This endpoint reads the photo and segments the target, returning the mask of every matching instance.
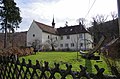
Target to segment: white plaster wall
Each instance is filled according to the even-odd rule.
[[[80,37],[80,34],[73,34],[73,35],[69,35],[70,36],[70,39],[67,39],[67,35],[63,35],[63,40],[60,39],[61,37],[59,37],[59,39],[60,41],[59,41],[59,49],[66,49],[65,45],[66,43],[69,44],[69,49],[72,49],[72,50],[77,50],[77,46],[78,46],[78,49],[85,49],[85,45],[86,45],[86,49],[91,49],[92,48],[92,44],[89,44],[89,45],[87,43],[88,43],[87,41],[85,42],[84,38],[89,40],[92,41],[91,35],[87,33],[85,33],[85,35],[84,35],[84,33],[82,33],[82,38]],[[71,46],[71,43],[74,43],[74,47]],[[60,44],[63,44],[63,47],[60,47]],[[80,43],[82,43],[83,44],[83,46],[80,46]],[[84,36],[86,36],[84,37]],[[85,43],[86,43],[86,44]]]
[[[80,41],[82,44],[83,42],[84,41],[80,40],[82,38],[79,38],[79,34],[72,34],[74,35],[69,35],[70,37],[70,39],[67,39],[67,35],[63,35],[63,40],[60,39],[60,44],[63,44],[63,48],[62,46],[61,48],[59,44],[59,48],[62,49],[66,49],[68,47],[65,47],[65,45],[67,42],[69,49],[76,50],[77,48],[77,44],[78,44],[78,48],[79,46]],[[71,43],[74,43],[74,46],[71,46]],[[59,36],[59,38],[60,38],[60,37]],[[78,43],[77,43],[77,42],[78,42]]]
[[[88,49],[92,49],[92,42],[93,44],[92,36],[88,33],[85,34],[87,40],[89,41],[86,41],[86,45],[87,43],[86,48]]]
[[[69,35],[70,37],[70,39],[67,39],[67,35],[63,35],[63,40],[61,40],[61,36],[56,35],[44,32],[40,29],[34,21],[33,21],[27,33],[27,46],[31,46],[32,45],[28,43],[31,42],[35,40],[36,39],[37,39],[41,40],[42,44],[45,44],[48,39],[49,41],[48,36],[51,38],[52,36],[52,38],[56,38],[57,37],[58,42],[57,40],[58,45],[59,46],[55,48],[58,49],[66,49],[65,45],[66,43],[69,44],[69,49],[76,50],[77,48],[77,37],[78,39],[78,49],[85,49],[85,45],[86,45],[87,50],[88,49],[91,49],[92,48],[92,44],[93,43],[90,44],[89,45],[87,40],[86,42],[83,40],[84,38],[91,41],[92,43],[92,37],[91,36],[89,33],[84,33],[86,34],[82,33],[82,37],[81,39],[80,34],[75,34]],[[74,43],[74,47],[71,47],[71,43]],[[80,43],[83,43],[83,45],[81,48]],[[60,44],[63,44],[63,47],[60,46]],[[35,34],[35,37],[33,37],[33,34]],[[84,44],[85,42],[86,44]]]
[[[51,34],[49,33],[43,32],[42,35],[42,43],[45,43],[48,39],[49,41],[48,37],[49,35],[49,38],[56,38],[56,36],[58,40],[58,35]]]
[[[42,41],[42,31],[37,25],[34,21],[33,21],[27,33],[27,46],[31,46],[32,45],[28,43],[32,42],[37,39],[41,41]],[[33,38],[33,33],[35,36]]]
[[[49,44],[45,41],[47,41],[51,38],[54,40],[56,40],[56,42],[59,46],[59,36],[57,35],[52,34],[44,32],[42,34],[42,44]],[[57,47],[54,49],[58,49],[58,45]],[[49,35],[49,39],[48,37]],[[56,39],[57,37],[57,41]]]

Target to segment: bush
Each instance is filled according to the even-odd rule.
[[[0,55],[3,56],[17,55],[18,56],[24,56],[33,54],[34,52],[33,53],[34,49],[31,47],[10,47],[8,48],[3,49],[0,51]]]

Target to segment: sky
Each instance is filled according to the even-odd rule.
[[[22,17],[22,21],[19,26],[21,27],[16,31],[28,31],[29,28],[33,20],[38,21],[38,22],[46,24],[51,26],[52,24],[51,25],[53,18],[54,15],[55,24],[56,23],[55,28],[64,27],[67,20],[69,26],[78,24],[78,23],[77,19],[81,18],[85,18],[86,20],[86,27],[90,27],[90,22],[92,21],[92,17],[95,17],[97,15],[103,15],[108,16],[108,20],[112,19],[111,18],[111,12],[113,12],[117,13],[117,0],[15,0],[15,1],[20,9],[21,17]],[[93,4],[94,2],[94,6]]]

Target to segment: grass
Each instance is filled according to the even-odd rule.
[[[49,65],[52,69],[54,66],[54,64],[55,62],[60,64],[60,68],[62,69],[66,69],[66,68],[65,64],[67,63],[72,65],[72,70],[75,71],[80,71],[80,70],[79,66],[82,65],[87,67],[87,71],[90,73],[96,73],[96,69],[95,69],[94,65],[97,65],[101,68],[105,68],[105,70],[104,74],[111,74],[110,71],[110,70],[105,62],[101,56],[101,61],[103,62],[97,62],[94,60],[89,60],[81,58],[81,56],[78,57],[78,61],[77,58],[77,53],[75,52],[40,52],[35,55],[32,55],[21,57],[20,58],[21,61],[23,57],[24,59],[25,57],[26,62],[28,59],[32,60],[32,63],[35,64],[36,64],[36,60],[38,60],[42,63],[45,61],[49,62]]]

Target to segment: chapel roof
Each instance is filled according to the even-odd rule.
[[[35,22],[42,31],[53,34],[57,34],[57,33],[56,29],[51,26],[45,24],[35,21]]]

